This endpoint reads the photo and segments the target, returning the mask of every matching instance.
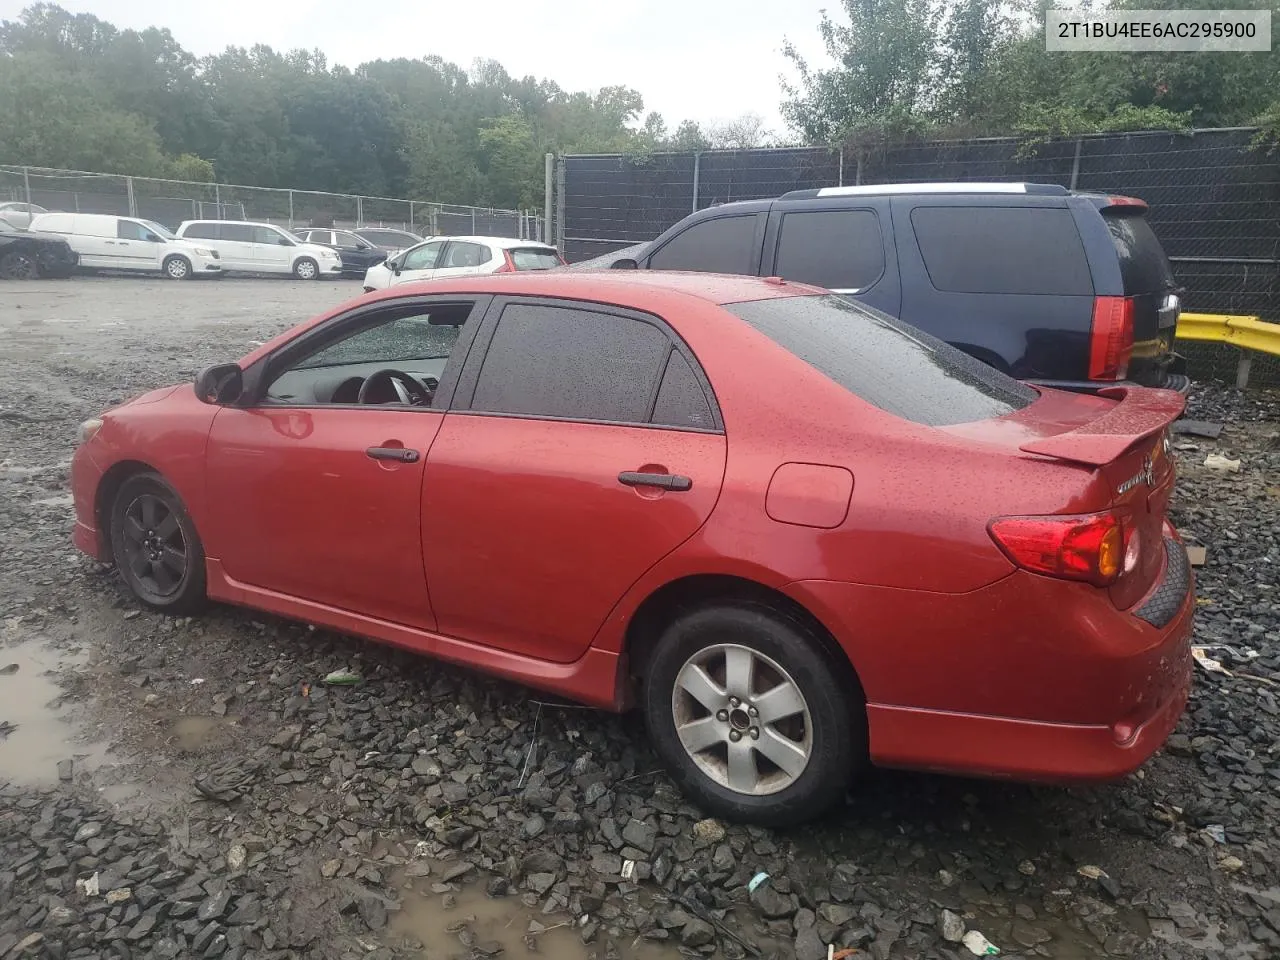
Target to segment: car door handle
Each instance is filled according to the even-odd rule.
[[[679,475],[629,471],[623,471],[618,476],[618,481],[624,485],[634,487],[654,487],[677,492],[682,492],[690,490],[692,486],[692,479],[686,476]]]
[[[366,453],[370,458],[377,460],[386,460],[407,463],[416,463],[420,456],[419,451],[400,447],[376,447],[367,448]]]

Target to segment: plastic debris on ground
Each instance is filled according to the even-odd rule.
[[[331,685],[354,685],[359,683],[361,679],[360,675],[352,671],[340,669],[331,672],[323,678],[323,683]]]
[[[1195,420],[1183,420],[1174,421],[1170,429],[1175,434],[1189,435],[1215,439],[1219,437],[1223,429],[1223,423]]]
[[[1193,658],[1198,666],[1210,673],[1215,673],[1230,677],[1234,675],[1223,666],[1221,662],[1209,656],[1206,652],[1206,648],[1202,646],[1193,646],[1191,650]]]
[[[1212,470],[1227,473],[1239,473],[1241,468],[1241,460],[1233,460],[1219,454],[1211,454],[1206,457],[1203,465]]]
[[[747,886],[748,892],[753,893],[760,886],[769,880],[769,874],[766,872],[759,872],[752,877]]]
[[[994,956],[1000,954],[1000,949],[988,941],[986,937],[978,931],[972,930],[965,934],[962,943],[974,956]]]
[[[1090,879],[1097,880],[1108,876],[1106,872],[1099,867],[1094,865],[1084,865],[1078,868],[1077,873],[1080,875]]]

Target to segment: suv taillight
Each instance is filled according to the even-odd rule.
[[[996,518],[989,525],[989,533],[1010,560],[1023,569],[1058,578],[1084,581],[1102,587],[1112,584],[1128,569],[1136,567],[1140,546],[1127,537],[1124,522],[1114,511],[1091,514]],[[1126,557],[1131,545],[1134,553]]]
[[[498,273],[507,273],[516,272],[516,267],[512,256],[510,250],[505,249],[502,251],[505,263],[494,272]]]
[[[1100,296],[1095,298],[1091,332],[1089,374],[1090,380],[1123,380],[1127,375],[1134,344],[1134,302],[1132,298],[1109,296]]]

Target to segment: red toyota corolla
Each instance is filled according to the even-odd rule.
[[[396,288],[348,303],[185,385],[153,391],[85,423],[72,470],[78,547],[117,566],[137,598],[160,611],[188,612],[206,598],[250,606],[468,664],[597,706],[620,710],[638,700],[660,752],[691,796],[721,816],[767,823],[794,823],[836,802],[863,763],[1035,780],[1107,780],[1134,770],[1165,740],[1187,701],[1193,586],[1185,551],[1164,515],[1175,479],[1165,431],[1184,403],[1175,392],[1121,388],[1097,397],[1031,388],[900,322],[820,289],[769,279],[641,272],[474,276]]]

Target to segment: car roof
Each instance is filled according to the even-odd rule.
[[[253,221],[234,219],[220,219],[203,218],[199,219],[182,221],[180,228],[183,226],[200,223],[225,223],[241,225],[271,227],[289,233],[288,228],[279,225],[264,221]],[[307,229],[327,229],[325,228],[304,228]]]
[[[826,198],[846,196],[943,194],[1014,194],[1066,196],[1071,192],[1061,185],[1023,182],[975,182],[916,182],[854,185],[795,190],[783,194],[779,199],[790,200]]]
[[[640,307],[642,301],[653,301],[674,294],[682,298],[693,298],[717,305],[757,300],[829,293],[824,289],[773,277],[766,278],[696,272],[639,270],[593,272],[535,271],[446,278],[406,283],[369,295],[371,299],[393,299],[396,295],[454,294],[532,295],[613,302]]]
[[[471,242],[490,245],[502,249],[508,249],[522,247],[534,247],[549,250],[554,250],[554,246],[535,240],[528,240],[517,238],[474,235],[460,235],[456,236],[444,235],[436,235],[423,238],[423,242],[448,240],[455,241]]]

